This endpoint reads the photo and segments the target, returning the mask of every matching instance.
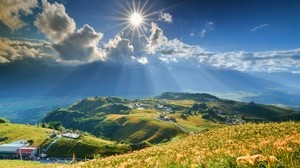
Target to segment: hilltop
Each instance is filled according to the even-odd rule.
[[[78,101],[69,107],[65,108],[59,108],[49,113],[43,118],[42,122],[60,122],[65,128],[76,129],[88,132],[96,136],[123,143],[130,144],[147,143],[149,142],[155,144],[168,141],[177,136],[186,133],[192,134],[213,128],[250,122],[274,122],[294,120],[296,121],[300,120],[300,112],[290,108],[286,108],[269,105],[258,104],[254,102],[241,102],[223,99],[217,97],[209,94],[201,93],[183,93],[165,92],[159,96],[152,98],[131,100],[129,99],[114,97],[89,97]]]

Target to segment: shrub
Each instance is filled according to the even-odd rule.
[[[4,118],[0,118],[0,123],[10,123],[10,121],[8,119]]]

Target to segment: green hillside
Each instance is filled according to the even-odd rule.
[[[93,158],[95,154],[103,156],[108,156],[116,154],[126,153],[132,150],[129,145],[122,144],[118,144],[114,142],[85,135],[81,135],[78,139],[73,139],[61,137],[46,151],[47,156],[52,157],[72,157],[74,153],[78,158]],[[0,144],[9,143],[18,140],[29,140],[33,142],[32,146],[39,147],[42,149],[40,150],[46,149],[49,144],[54,141],[57,137],[53,136],[53,133],[59,134],[57,131],[43,128],[36,126],[2,123],[4,124],[0,124]]]
[[[137,168],[148,167],[208,167],[217,168],[221,167],[225,168],[234,167],[278,167],[297,168],[300,164],[300,123],[286,122],[284,123],[250,124],[231,126],[227,126],[223,128],[214,129],[207,132],[189,136],[180,140],[168,144],[155,146],[132,153],[123,155],[109,157],[86,162],[73,165],[72,167],[133,167]]]
[[[177,93],[167,92],[154,98],[132,100],[114,97],[91,97],[80,100],[73,105],[67,108],[60,108],[49,113],[45,117],[42,121],[47,122],[59,121],[66,128],[85,131],[99,137],[103,137],[118,142],[135,144],[143,142],[158,143],[172,139],[174,137],[183,133],[195,133],[208,129],[229,125],[242,124],[248,122],[266,122],[300,120],[300,112],[293,109],[285,108],[269,105],[256,104],[255,102],[243,102],[221,99],[212,95],[201,93]]]
[[[53,132],[55,130],[47,129],[35,126],[27,125],[15,124],[3,123],[1,124],[0,125],[0,144],[14,142],[12,141],[23,140],[32,140],[33,142],[32,146],[42,146],[47,144],[48,142],[49,137]]]
[[[169,140],[174,137],[182,131],[179,128],[172,124],[158,120],[155,120],[148,117],[144,117],[132,115],[127,115],[129,116],[109,116],[108,119],[110,121],[114,121],[120,123],[121,127],[117,130],[111,135],[111,138],[118,141],[125,141],[127,140],[133,143],[138,143],[143,141],[147,141],[151,143],[159,143],[163,141],[164,140]]]

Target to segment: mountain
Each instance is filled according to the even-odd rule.
[[[247,103],[223,99],[217,97],[209,94],[165,92],[159,96],[152,98],[131,100],[129,99],[114,97],[90,97],[80,100],[69,107],[65,108],[59,108],[47,114],[42,121],[47,123],[56,121],[61,123],[64,127],[76,130],[76,129],[88,132],[95,135],[119,142],[130,143],[134,144],[143,142],[158,143],[170,140],[178,135],[185,133],[189,133],[200,132],[207,129],[224,126],[224,125],[239,124],[247,122],[275,122],[294,120],[300,121],[300,112],[293,109],[269,105],[258,104],[254,102]]]
[[[254,96],[249,96],[244,98],[244,100],[250,101],[254,101],[267,104],[278,104],[292,107],[299,108],[300,108],[300,105],[298,100],[300,99],[300,95],[299,94],[291,93],[286,93],[282,91],[264,91],[266,92],[262,92]]]
[[[7,96],[11,97],[16,96],[87,96],[95,95],[108,96],[120,96],[129,98],[148,97],[154,96],[166,91],[179,92],[191,90],[192,91],[236,92],[239,91],[251,92],[264,91],[270,88],[280,88],[283,86],[279,82],[266,80],[248,73],[238,71],[221,69],[214,69],[206,67],[201,67],[193,68],[176,66],[170,67],[162,65],[155,66],[153,65],[133,65],[111,64],[106,64],[98,62],[81,65],[73,65],[65,66],[53,63],[52,64],[40,62],[25,61],[19,62],[17,61],[9,65],[3,64],[0,65],[0,96],[3,97]]]

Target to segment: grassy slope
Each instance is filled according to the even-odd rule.
[[[278,167],[299,167],[300,163],[300,123],[286,122],[285,123],[251,124],[232,126],[211,130],[205,133],[189,136],[186,138],[168,144],[152,147],[128,154],[104,158],[74,165],[74,167],[203,167],[237,167],[236,159],[241,156],[246,156],[260,154],[264,156],[266,160],[259,162],[258,160],[240,165],[239,167],[263,166]],[[271,156],[275,156],[278,160],[273,162],[267,160]]]
[[[118,121],[122,126],[120,129],[113,134],[112,139],[119,141],[122,140],[126,140],[126,139],[134,143],[137,143],[143,141],[147,141],[153,143],[158,143],[162,141],[164,139],[168,139],[168,140],[177,135],[181,133],[181,131],[178,127],[171,123],[155,120],[150,114],[149,117],[146,109],[146,113],[142,113],[134,115],[112,115],[108,116],[108,120],[113,121]]]
[[[47,153],[48,156],[61,157],[72,157],[73,153],[78,157],[86,158],[84,157],[92,158],[95,154],[99,154],[102,156],[104,156],[116,154],[125,153],[131,150],[129,146],[125,145],[117,144],[111,141],[106,140],[89,136],[82,136],[77,140],[73,140],[65,138],[62,138],[55,143],[50,149]],[[5,140],[0,142],[0,144],[5,143],[9,143],[18,140],[28,140],[32,139],[34,142],[32,146],[40,146],[44,147],[53,140],[48,135],[52,134],[53,130],[39,127],[35,126],[16,124],[0,124],[0,138],[5,139]]]
[[[47,137],[53,132],[53,130],[41,128],[41,127],[27,125],[15,124],[0,124],[0,138],[4,140],[5,141],[0,141],[0,143],[9,143],[18,140],[28,140],[32,139],[34,142],[32,146],[39,146],[45,142],[47,141]]]
[[[72,157],[74,153],[76,157],[85,158],[93,158],[95,154],[103,156],[107,156],[115,154],[120,154],[129,152],[131,150],[129,146],[127,145],[113,143],[112,141],[109,141],[96,138],[87,136],[83,136],[77,140],[73,140],[66,138],[62,138],[57,141],[50,149],[47,153],[49,157],[53,156],[60,157]]]
[[[159,116],[164,110],[155,105],[163,105],[166,107],[171,107],[175,114],[167,114],[168,117],[174,117],[179,125],[187,131],[200,132],[205,129],[209,129],[222,126],[225,123],[232,123],[236,120],[241,122],[246,121],[254,122],[271,121],[281,121],[300,120],[300,112],[296,112],[291,109],[280,108],[275,106],[271,106],[252,103],[247,103],[220,99],[214,96],[206,94],[174,93],[165,93],[160,96],[155,98],[131,100],[113,97],[89,97],[78,102],[66,109],[62,109],[54,111],[43,120],[48,121],[60,121],[66,128],[77,129],[92,133],[97,136],[102,136],[115,141],[123,141],[135,143],[146,141],[154,143],[158,143],[165,139],[170,139],[171,136],[175,136],[179,134],[178,128],[173,124],[156,120]],[[194,103],[205,103],[209,109],[193,109]],[[143,108],[138,108],[130,109],[126,106],[138,104]],[[186,113],[192,110],[192,113]]]

